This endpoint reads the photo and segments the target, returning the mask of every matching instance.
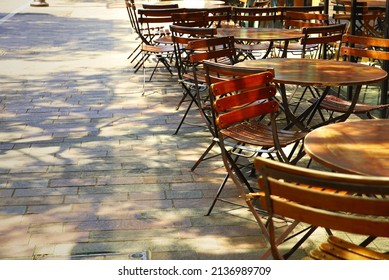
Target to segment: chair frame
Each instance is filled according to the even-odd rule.
[[[303,27],[301,32],[305,35],[300,41],[301,47],[301,58],[306,58],[308,51],[310,55],[310,58],[321,59],[337,59],[339,56],[339,49],[341,46],[343,36],[346,28],[346,24],[333,24],[324,26]],[[312,98],[319,98],[320,94],[318,88],[309,86],[310,87],[305,87],[300,96],[299,95],[299,100],[295,104],[294,113],[296,112],[300,104],[305,98],[306,93],[309,92],[312,96]],[[321,117],[324,121],[324,117],[320,110],[319,112]],[[295,93],[293,93],[290,98],[291,99],[294,97]],[[329,51],[333,55],[331,56],[329,55]]]
[[[389,51],[387,51],[389,47],[389,39],[371,37],[367,36],[360,36],[345,34],[342,38],[342,45],[339,52],[339,58],[348,59],[352,62],[356,58],[366,58],[385,61],[389,61]],[[381,102],[377,105],[373,105],[360,103],[356,103],[353,114],[364,115],[371,119],[375,117],[370,112],[377,110],[382,110],[386,116],[385,112],[389,106],[389,104],[386,104],[387,100],[387,94],[385,90],[384,83],[388,83],[388,77],[385,80],[381,82]],[[348,100],[332,95],[327,97],[321,102],[320,107],[331,112],[342,113],[348,112],[348,109],[351,103],[350,101],[351,95],[350,90],[348,93]]]
[[[179,131],[194,103],[200,110],[201,115],[202,113],[200,102],[198,96],[200,93],[199,86],[200,82],[196,78],[192,68],[194,67],[193,63],[198,63],[190,60],[191,54],[192,56],[196,50],[188,48],[191,41],[207,38],[213,38],[217,33],[216,28],[209,28],[185,26],[171,25],[170,28],[175,51],[176,62],[176,66],[179,82],[183,88],[183,95],[176,108],[177,111],[185,100],[189,97],[189,103],[179,124],[174,132],[175,136]],[[202,115],[207,125],[208,125],[207,119]],[[206,48],[204,48],[201,52],[205,52]],[[198,13],[203,14],[203,11]]]
[[[278,11],[278,7],[256,8],[251,8],[233,7],[232,12],[232,18],[235,25],[243,28],[248,27],[282,27],[282,15]],[[266,53],[260,58],[262,58],[272,49],[273,43],[265,42],[249,42],[241,40],[243,41],[237,42],[236,47],[238,51],[242,61],[248,59],[257,59],[254,53]]]
[[[279,105],[274,98],[276,91],[275,85],[268,85],[272,82],[273,74],[273,69],[263,69],[262,74],[258,68],[255,72],[250,72],[254,69],[246,69],[242,71],[241,67],[227,66],[209,61],[204,61],[207,79],[210,84],[210,93],[214,131],[213,144],[217,143],[220,147],[223,161],[227,174],[219,189],[207,214],[210,214],[217,200],[232,203],[219,197],[228,179],[231,178],[236,185],[243,186],[251,192],[253,188],[240,170],[237,161],[240,157],[250,158],[265,154],[270,158],[294,164],[304,155],[302,144],[306,133],[278,130],[275,116],[279,109]],[[282,149],[289,145],[293,146],[288,155]],[[261,123],[263,117],[268,117],[267,124]],[[246,74],[249,72],[257,74]],[[233,80],[230,75],[234,75]]]

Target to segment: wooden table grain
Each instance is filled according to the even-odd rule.
[[[357,63],[342,61],[314,59],[284,58],[270,58],[272,59],[248,60],[238,63],[236,66],[263,69],[274,69],[275,74],[274,81],[279,84],[282,101],[282,105],[287,118],[293,124],[304,130],[310,130],[318,126],[325,125],[331,122],[345,121],[352,112],[354,106],[358,100],[359,95],[362,85],[374,84],[385,79],[387,75],[387,72],[377,67]],[[337,87],[339,86],[351,86],[355,87],[352,99],[352,105],[347,113],[344,114],[315,126],[310,126],[310,123],[321,102],[328,93],[331,87]],[[325,88],[317,102],[305,110],[304,112],[297,116],[290,110],[285,85],[288,84],[303,86],[322,86]]]
[[[377,120],[370,120],[350,121],[332,124],[315,129],[306,135],[304,146],[306,152],[312,159],[326,167],[336,171],[340,172],[364,175],[383,176],[389,176],[389,119],[379,119]]]
[[[150,0],[137,0],[135,1],[141,3],[154,4],[178,4],[179,8],[211,8],[225,6],[225,2],[224,1],[214,0],[174,0],[170,1]]]

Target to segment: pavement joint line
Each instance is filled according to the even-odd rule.
[[[0,19],[0,25],[4,23],[8,20],[14,16],[18,13],[25,9],[29,6],[30,6],[30,1],[29,1],[24,4],[20,6],[16,9],[7,15]]]

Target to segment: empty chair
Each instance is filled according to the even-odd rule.
[[[329,235],[336,235],[338,231],[356,234],[371,240],[371,237],[389,237],[389,177],[375,177],[325,172],[290,165],[258,157],[254,162],[259,175],[258,184],[262,191],[249,194],[241,192],[265,235],[269,238],[273,258],[277,259],[288,258],[292,252],[283,253],[279,245],[283,243],[292,232],[293,228],[299,223],[309,224],[313,230],[318,227],[326,228]],[[336,237],[332,236],[328,239],[330,243],[320,246],[322,253],[315,250],[310,254],[315,258],[332,259],[369,259],[373,257],[381,259],[388,259],[389,255],[382,252],[375,252],[371,249],[362,248],[355,244],[351,244]],[[253,205],[257,199],[262,207],[268,212],[269,217],[266,226]],[[277,229],[277,225],[282,217],[291,219],[289,227]],[[293,251],[301,244],[301,240],[292,247]],[[302,241],[309,237],[310,232],[304,236]]]
[[[280,27],[282,23],[282,15],[278,12],[278,8],[274,7],[264,8],[251,8],[233,7],[232,14],[232,18],[235,25],[243,27]]]
[[[278,7],[277,7],[284,17],[286,12],[297,12],[310,13],[323,14],[325,10],[325,9],[324,5],[308,6],[288,6],[278,5]]]
[[[189,12],[173,13],[172,16],[172,21],[173,25],[179,26],[198,27],[207,27],[209,26],[208,13],[205,11],[198,11],[194,12]]]
[[[382,37],[384,28],[385,9],[384,7],[374,6],[367,5],[367,2],[356,2],[355,15],[355,22],[353,34],[356,35],[365,36]],[[338,23],[344,22],[348,23],[347,33],[351,33],[351,1],[341,0],[336,0],[334,4],[334,10],[333,19]]]
[[[174,47],[172,44],[171,39],[168,35],[169,31],[168,25],[167,27],[159,31],[160,35],[152,37],[152,40],[148,40],[144,33],[140,33],[139,35],[142,40],[142,44],[141,48],[142,52],[142,57],[135,66],[136,67],[135,72],[137,72],[146,62],[151,55],[155,55],[157,62],[154,67],[149,80],[150,82],[159,64],[161,62],[171,75],[173,75],[171,68],[170,61],[174,55]],[[155,34],[152,28],[156,25],[159,26],[162,24],[172,24],[171,14],[175,12],[180,12],[184,10],[178,8],[174,9],[138,9],[138,23],[139,29],[142,28],[147,30],[150,38],[151,34]]]
[[[136,6],[134,0],[125,0],[126,9],[128,14],[133,32],[134,32],[138,35],[137,39],[140,40],[139,44],[133,50],[127,59],[128,59],[132,58],[131,63],[132,63],[138,58],[142,51],[141,52],[141,47],[143,43],[143,40],[146,40],[150,42],[157,36],[160,36],[161,31],[163,30],[163,26],[156,26],[149,28],[142,28],[139,26]]]
[[[236,26],[245,27],[264,27],[268,28],[273,27],[280,27],[282,23],[282,15],[278,11],[277,7],[267,8],[249,8],[233,7],[232,17],[233,21]],[[249,42],[241,41],[236,43],[236,47],[239,52],[241,56],[241,60],[248,59],[256,59],[256,53],[265,54],[271,46],[268,46],[273,43],[265,42]]]
[[[302,49],[301,54],[302,58],[309,58],[336,59],[338,56],[338,50],[341,45],[342,39],[346,29],[346,24],[333,24],[329,25],[310,27],[305,27],[301,30],[304,36],[301,40]],[[316,46],[316,53],[313,54],[311,51],[310,46]],[[310,57],[307,57],[307,52],[310,51]]]
[[[186,26],[172,25],[170,27],[174,44],[176,60],[176,66],[179,82],[183,88],[183,95],[176,109],[179,109],[183,102],[187,102],[187,107],[181,120],[174,134],[178,133],[186,118],[193,104],[195,104],[197,108],[201,108],[197,95],[200,94],[199,86],[204,90],[207,88],[199,84],[204,84],[200,74],[200,79],[195,79],[196,72],[193,72],[194,64],[198,65],[199,61],[191,61],[191,57],[196,51],[201,53],[208,52],[209,57],[215,54],[215,50],[206,46],[203,49],[197,50],[188,47],[190,42],[196,40],[206,38],[210,38],[216,35],[216,28],[207,28]],[[222,48],[226,48],[231,47],[228,45],[222,45]],[[194,69],[200,71],[202,67]],[[213,59],[217,59],[216,55]],[[207,120],[205,124],[209,123]],[[204,12],[198,12],[201,14]]]
[[[250,162],[244,163],[244,159],[260,156],[264,156],[276,160],[293,164],[297,163],[304,154],[302,144],[306,133],[298,131],[288,131],[278,129],[275,117],[279,109],[279,105],[275,99],[276,90],[275,86],[271,84],[273,79],[273,73],[264,69],[265,72],[253,74],[225,80],[222,76],[227,76],[234,72],[234,66],[226,66],[208,61],[204,61],[207,78],[210,84],[210,93],[215,139],[220,148],[224,166],[227,172],[227,176],[221,185],[209,210],[208,214],[211,212],[223,189],[228,177],[241,188],[252,191],[253,189],[241,169],[247,165],[250,169]]]
[[[356,58],[367,58],[377,62],[389,60],[389,53],[386,48],[389,48],[389,39],[378,38],[362,36],[344,35],[342,39],[342,46],[339,55],[345,59]],[[352,104],[348,99],[333,95],[327,95],[320,104],[320,108],[330,112],[330,118],[332,118],[334,113],[346,114],[350,113],[349,109]],[[374,118],[372,112],[379,110],[383,110],[389,107],[387,103],[387,93],[382,90],[383,88],[381,84],[381,101],[379,105],[375,104],[357,103],[351,113],[370,118]],[[387,77],[382,83],[388,83]],[[314,99],[310,102],[315,102],[318,100]],[[358,92],[353,94],[359,94]]]
[[[328,25],[329,21],[329,15],[320,13],[314,13],[295,11],[286,11],[283,15],[284,27],[288,29],[297,29],[301,30],[306,27],[313,27],[324,26]],[[302,50],[302,45],[298,43],[292,43],[288,45],[288,52],[292,54],[301,56]],[[305,52],[309,51],[313,52],[318,49],[318,44],[305,44]],[[284,49],[283,44],[280,49]]]
[[[341,46],[342,38],[346,28],[346,24],[331,24],[333,25],[321,26],[307,27],[303,27],[302,32],[304,36],[300,41],[301,47],[301,58],[322,59],[334,59],[338,57],[339,47]],[[290,99],[296,99],[295,103],[294,101],[289,104],[295,106],[294,112],[296,112],[301,102],[306,100],[305,96],[307,92],[311,94],[311,97],[316,98],[320,97],[320,88],[314,87],[305,87],[297,99],[295,97],[298,87],[297,87],[295,92],[291,95]]]

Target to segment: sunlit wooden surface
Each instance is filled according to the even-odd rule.
[[[140,4],[144,3],[151,4],[178,4],[180,8],[208,8],[221,6],[225,6],[225,2],[224,1],[212,0],[182,0],[168,1],[148,0],[139,0],[135,2]]]
[[[317,162],[335,171],[342,172],[368,175],[389,176],[389,119],[383,119],[381,120],[367,120],[344,122],[324,126],[314,130],[307,135],[305,139],[305,150],[308,155]]]
[[[275,59],[255,60],[251,60],[243,61],[237,65],[242,66],[264,68],[273,68],[275,71],[274,81],[285,84],[309,85],[322,86],[336,86],[361,85],[375,83],[382,80],[386,77],[387,72],[379,68],[357,63],[330,60],[326,60],[290,58],[283,59],[281,58],[273,58]]]

